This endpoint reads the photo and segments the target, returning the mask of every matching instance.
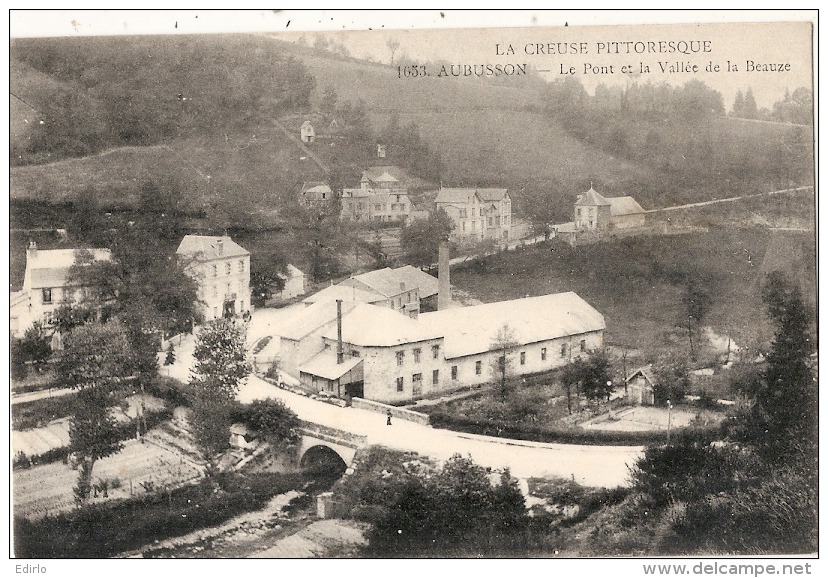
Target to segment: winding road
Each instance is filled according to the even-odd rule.
[[[519,478],[560,476],[586,486],[611,488],[628,485],[628,468],[642,455],[643,446],[591,446],[542,443],[475,435],[434,428],[396,419],[391,426],[387,426],[385,414],[354,408],[343,408],[295,394],[274,386],[255,376],[250,376],[238,395],[240,401],[248,403],[256,399],[273,398],[281,399],[303,419],[367,437],[368,444],[382,445],[393,449],[416,452],[439,460],[446,460],[454,454],[470,455],[477,464],[496,469],[509,468],[512,474]]]

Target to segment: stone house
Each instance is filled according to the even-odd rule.
[[[622,228],[639,227],[645,225],[645,211],[631,196],[619,197],[604,197],[592,188],[577,197],[574,210],[574,221],[576,229],[584,231],[604,230],[614,228]]]
[[[441,188],[437,193],[434,201],[437,208],[445,211],[453,221],[455,226],[452,232],[452,237],[456,239],[465,239],[473,241],[481,241],[485,239],[508,240],[510,235],[510,228],[512,223],[511,206],[511,200],[507,189],[451,188]]]
[[[491,382],[499,352],[492,351],[492,343],[499,329],[506,323],[514,332],[516,344],[509,354],[512,375],[525,375],[558,367],[603,346],[604,317],[574,293],[563,293],[426,313],[412,319],[399,310],[365,303],[340,303],[341,314],[337,320],[337,303],[318,302],[292,321],[303,328],[281,339],[283,370],[295,376],[309,389],[341,396],[348,394],[372,400],[391,403],[438,395],[465,387]]]
[[[39,250],[33,241],[27,249],[25,274],[21,291],[12,293],[10,297],[10,329],[15,336],[22,336],[33,323],[40,322],[47,326],[52,325],[54,312],[63,304],[82,299],[84,288],[75,286],[69,282],[69,270],[76,262],[77,256],[83,256],[91,261],[104,261],[112,258],[109,249],[73,249]]]
[[[228,236],[185,235],[175,253],[183,263],[186,271],[198,284],[198,298],[202,303],[202,311],[206,321],[221,317],[232,317],[239,316],[251,309],[250,272],[250,252],[236,243]]]

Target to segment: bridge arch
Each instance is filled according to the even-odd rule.
[[[311,446],[306,449],[299,459],[299,467],[303,470],[314,470],[331,474],[337,477],[343,474],[347,468],[349,461],[333,448],[326,444],[316,444]]]

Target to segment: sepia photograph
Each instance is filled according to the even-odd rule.
[[[15,573],[43,574],[60,560],[147,559],[624,559],[633,574],[812,574],[819,556],[816,124],[815,92],[816,10],[754,12],[464,11],[9,11],[10,556]]]

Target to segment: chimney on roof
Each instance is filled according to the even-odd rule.
[[[37,253],[37,245],[35,241],[31,240],[29,243],[27,250],[27,258],[32,258],[36,257]]]
[[[438,261],[438,310],[446,309],[451,301],[450,284],[450,274],[449,247],[447,241],[442,241],[439,246]]]
[[[337,308],[337,349],[336,358],[337,364],[342,364],[344,360],[343,344],[342,333],[342,302],[341,298],[336,300]]]
[[[223,254],[223,239],[219,238],[217,241],[216,247],[218,256],[222,256]]]

